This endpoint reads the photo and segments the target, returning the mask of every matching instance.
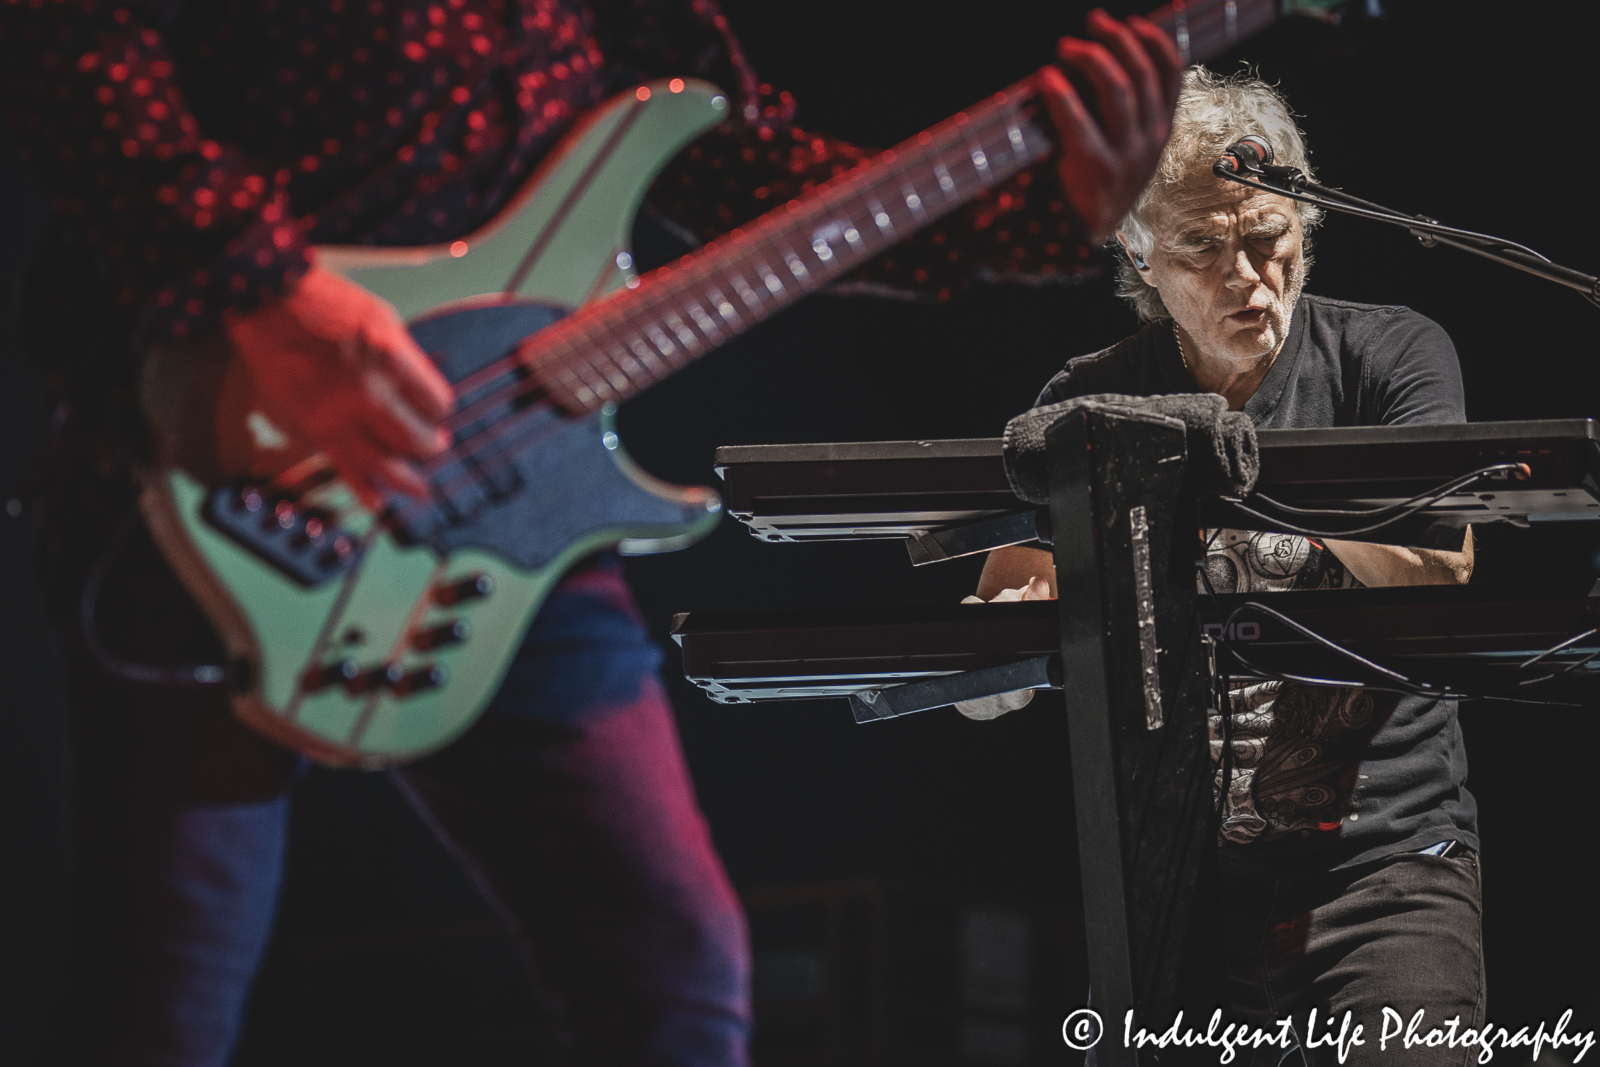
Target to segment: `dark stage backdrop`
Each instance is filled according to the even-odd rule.
[[[699,793],[733,877],[753,907],[764,1063],[920,1062],[1067,1062],[1054,1029],[1086,986],[1065,733],[1059,702],[1046,698],[997,723],[968,723],[950,710],[858,728],[840,703],[720,708],[682,682],[669,646],[668,675]],[[1592,74],[1600,11],[1595,5],[1393,0],[1388,19],[1349,34],[1310,24],[1279,26],[1213,67],[1227,71],[1247,60],[1287,92],[1309,137],[1320,179],[1370,199],[1527,242],[1561,263],[1600,273],[1600,222],[1584,147],[1595,131]],[[284,912],[238,1064],[489,1064],[538,1061],[549,1044],[508,939],[380,776],[315,772],[301,790]],[[627,446],[652,472],[677,481],[708,482],[711,452],[719,444],[996,435],[1064,360],[1124,337],[1136,324],[1102,281],[1073,289],[990,289],[939,304],[817,298],[769,323],[623,409]],[[1588,711],[1479,704],[1462,709],[1483,825],[1490,1018],[1507,1024],[1553,1020],[1570,1004],[1593,1016],[1600,923],[1591,890],[1590,768],[1600,729]],[[801,6],[724,0],[758,70],[799,97],[802,124],[876,146],[895,142],[1046,62],[1056,35],[1080,29],[1086,3],[1013,0],[958,6],[895,0],[810,0]],[[1600,415],[1600,314],[1573,294],[1456,252],[1422,249],[1402,231],[1333,216],[1318,236],[1311,291],[1359,301],[1404,303],[1440,321],[1457,342],[1473,420]],[[57,989],[64,862],[62,732],[49,641],[27,573],[28,519],[0,515],[0,909],[0,1045],[8,1062],[29,1063]],[[895,545],[760,545],[731,523],[693,550],[629,563],[629,575],[658,634],[677,610],[948,602],[971,590],[975,563],[912,570]],[[1586,525],[1530,531],[1484,530],[1477,580],[1600,573],[1600,531]],[[0,500],[9,498],[42,407],[8,337],[0,377]],[[13,279],[40,212],[7,154],[0,214],[0,281]],[[671,255],[670,238],[642,225],[641,258]]]

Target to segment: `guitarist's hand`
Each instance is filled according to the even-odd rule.
[[[1151,23],[1134,15],[1122,24],[1098,8],[1089,14],[1088,28],[1098,42],[1065,37],[1058,43],[1058,57],[1082,84],[1093,86],[1098,122],[1070,81],[1055,66],[1042,69],[1038,83],[1060,138],[1056,167],[1069,203],[1091,231],[1087,236],[1094,244],[1106,239],[1132,206],[1153,173],[1168,138],[1181,81],[1181,61],[1173,41]]]
[[[426,482],[408,463],[435,455],[449,445],[449,432],[438,425],[454,403],[451,388],[411,336],[392,306],[371,292],[327,270],[313,267],[290,293],[226,322],[227,334],[253,382],[263,414],[326,455],[344,481],[371,507],[379,503],[379,491],[386,488],[425,496]]]

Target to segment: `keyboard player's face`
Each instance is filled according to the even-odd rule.
[[[1185,344],[1191,362],[1199,357],[1221,373],[1224,360],[1236,374],[1268,362],[1282,346],[1305,275],[1302,232],[1292,200],[1218,179],[1207,168],[1194,170],[1155,206],[1150,218],[1154,241],[1146,276],[1159,290],[1164,304],[1192,343]]]

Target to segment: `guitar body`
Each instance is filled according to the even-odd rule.
[[[587,554],[616,545],[626,554],[675,550],[708,534],[720,519],[721,501],[711,489],[672,486],[653,479],[627,460],[612,426],[614,406],[574,419],[546,406],[522,412],[491,462],[467,469],[448,489],[448,522],[417,531],[380,523],[337,481],[320,484],[284,505],[249,488],[305,467],[311,452],[252,408],[248,384],[220,343],[150,353],[142,396],[157,444],[158,465],[146,478],[140,505],[156,541],[225,642],[234,710],[252,728],[327,764],[379,768],[441,747],[468,727],[493,697],[533,617],[565,570]],[[682,146],[723,119],[727,101],[709,84],[675,81],[628,93],[591,113],[489,226],[451,245],[418,249],[320,248],[317,261],[394,302],[447,379],[456,384],[512,355],[530,335],[633,278],[627,235],[651,179]]]

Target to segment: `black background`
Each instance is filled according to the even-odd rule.
[[[950,710],[857,728],[841,702],[721,708],[682,682],[670,652],[667,671],[700,798],[740,890],[836,882],[910,886],[1079,924],[1065,730],[1058,702],[1045,698],[997,723],[967,723]],[[1303,21],[1279,25],[1212,66],[1227,71],[1248,60],[1286,92],[1307,133],[1319,179],[1388,205],[1522,241],[1565,265],[1600,273],[1591,139],[1600,5],[1394,0],[1384,21],[1342,31]],[[379,776],[316,772],[300,791],[284,911],[239,1063],[499,1063],[537,1052],[544,1042],[504,936]],[[994,436],[1066,359],[1122,338],[1136,323],[1103,281],[1072,289],[994,288],[938,304],[818,298],[767,323],[623,409],[624,440],[654,473],[681,482],[707,482],[717,444]],[[1600,732],[1589,711],[1482,704],[1462,708],[1482,826],[1490,1019],[1531,1024],[1592,1000],[1600,917],[1593,905],[1593,754]],[[801,124],[871,145],[892,144],[1048,61],[1055,36],[1081,29],[1085,3],[1018,0],[936,5],[910,0],[810,0],[802,5],[726,0],[725,7],[762,76],[798,96]],[[1406,304],[1439,321],[1457,342],[1473,420],[1589,416],[1600,411],[1599,311],[1562,289],[1450,250],[1423,250],[1403,231],[1333,215],[1319,234],[1310,291],[1357,301]],[[29,519],[0,516],[0,899],[0,1059],[26,1064],[49,1016],[59,976],[65,765],[52,647],[29,576]],[[773,546],[730,524],[682,554],[630,561],[629,575],[658,634],[675,611],[949,601],[970,591],[977,571],[971,562],[912,570],[896,545]],[[1484,532],[1476,581],[1600,573],[1600,532],[1588,526]],[[9,498],[43,415],[42,393],[7,339],[0,374],[0,498]],[[40,203],[8,153],[0,172],[0,266],[9,290],[38,226]],[[645,232],[641,255],[666,252],[661,236]],[[1083,965],[1058,960],[1070,985]],[[1042,1063],[1062,1055],[1039,1042]]]

